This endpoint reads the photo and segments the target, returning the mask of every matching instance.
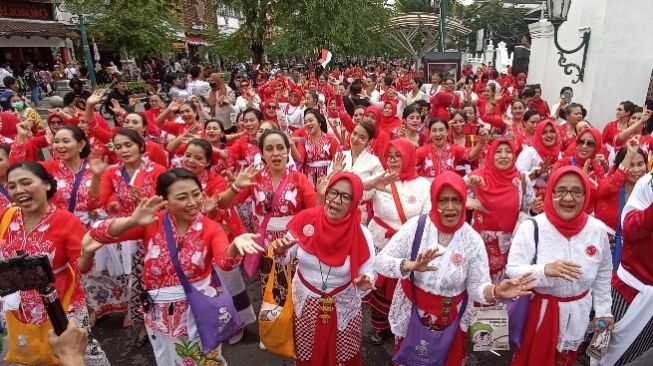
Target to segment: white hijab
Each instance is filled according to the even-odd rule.
[[[627,202],[626,203],[621,216],[621,223],[623,228],[624,219],[629,212],[635,210],[646,210],[653,202],[653,173],[648,173],[639,179],[633,189]]]

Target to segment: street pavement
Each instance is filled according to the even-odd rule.
[[[136,334],[135,330],[122,328],[123,317],[120,313],[101,318],[93,329],[93,336],[99,340],[110,361],[113,366],[131,366],[156,365],[151,348],[148,344],[138,349],[134,344]],[[230,366],[288,366],[293,365],[292,360],[259,349],[258,327],[256,323],[247,326],[243,340],[237,345],[223,345],[223,353]],[[370,343],[368,335],[370,328],[366,313],[363,332],[363,366],[391,366],[392,341],[388,338],[383,346],[376,346]],[[510,355],[504,352],[499,356],[486,352],[479,353],[471,352],[465,365],[471,366],[482,365],[501,366],[510,364]],[[249,281],[248,287],[248,293],[256,311],[260,308],[261,296],[258,279]],[[590,365],[584,358],[575,365],[578,366]]]

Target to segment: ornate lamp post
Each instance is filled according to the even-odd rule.
[[[82,15],[72,16],[69,22],[74,25],[78,25],[80,30],[80,34],[84,51],[86,64],[88,70],[88,74],[91,85],[94,89],[97,86],[94,63],[93,62],[86,32],[85,22]]]
[[[438,34],[439,32],[438,52],[445,52],[445,40],[446,20],[446,16],[448,9],[448,0],[431,0],[431,4],[434,9],[438,9],[439,29]]]
[[[566,21],[569,10],[571,4],[571,0],[546,0],[548,19],[553,25],[554,29],[554,43],[559,52],[558,53],[560,57],[558,61],[559,66],[563,68],[565,75],[571,75],[575,70],[577,73],[577,78],[571,82],[575,84],[583,81],[586,61],[587,51],[589,43],[591,32],[589,28],[584,31],[581,44],[577,47],[571,50],[566,50],[560,46],[558,38],[558,32],[560,25]],[[580,66],[576,64],[568,62],[564,54],[573,54],[581,50],[582,48],[582,61]]]

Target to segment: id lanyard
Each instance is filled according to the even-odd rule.
[[[616,233],[615,245],[612,259],[613,265],[613,270],[616,271],[620,263],[622,246],[622,232],[621,217],[623,209],[625,205],[625,187],[620,188],[619,197],[618,222]]]

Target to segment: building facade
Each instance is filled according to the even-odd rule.
[[[72,60],[74,43],[80,39],[77,26],[70,25],[67,21],[70,17],[59,9],[62,0],[49,1],[45,0],[0,0],[0,63],[6,63],[14,67],[21,66],[28,62],[47,65],[51,67],[57,62],[66,62]]]

